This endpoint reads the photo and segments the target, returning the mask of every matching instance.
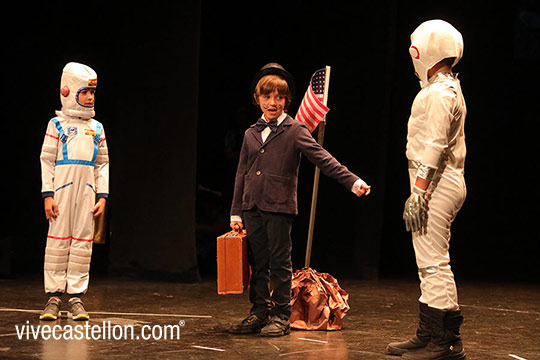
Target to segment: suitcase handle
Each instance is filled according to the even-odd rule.
[[[246,235],[246,231],[244,230],[241,231],[241,233],[237,231],[232,230],[232,231],[229,232],[225,234],[226,237],[233,236]]]

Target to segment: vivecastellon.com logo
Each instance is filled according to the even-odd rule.
[[[16,333],[19,340],[84,340],[82,339],[91,340],[180,340],[180,330],[185,324],[185,320],[180,320],[178,324],[170,325],[146,325],[140,326],[111,324],[111,321],[104,321],[100,324],[96,324],[90,325],[89,323],[73,325],[67,324],[62,326],[57,324],[52,326],[48,324],[42,325],[31,325],[27,320],[25,325],[15,325]]]

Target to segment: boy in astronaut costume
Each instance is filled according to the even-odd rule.
[[[449,263],[450,227],[466,196],[466,188],[464,178],[464,166],[466,151],[464,131],[466,108],[457,74],[452,73],[452,68],[461,59],[463,52],[463,40],[461,34],[450,24],[441,20],[432,20],[423,23],[412,33],[410,51],[416,74],[420,80],[421,89],[414,100],[408,124],[406,155],[409,161],[409,171],[411,194],[406,202],[403,215],[407,230],[411,231],[420,281],[421,295],[419,299],[419,326],[414,337],[406,342],[390,343],[387,348],[388,352],[409,359],[466,359],[459,332],[463,319],[458,303],[456,284]]]
[[[61,302],[60,297],[65,291],[70,295],[69,305],[74,320],[88,320],[89,317],[80,298],[87,291],[93,238],[93,217],[97,217],[103,212],[108,194],[108,181],[109,169],[108,152],[103,125],[92,118],[95,114],[94,109],[94,99],[97,82],[97,75],[94,70],[85,65],[71,62],[64,67],[61,80],[60,91],[62,110],[55,112],[57,116],[49,121],[41,152],[42,194],[44,200],[46,217],[49,221],[44,267],[44,279],[45,291],[50,298],[40,317],[41,320],[56,320]]]

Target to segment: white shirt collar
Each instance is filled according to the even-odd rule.
[[[283,112],[277,119],[277,125],[279,126],[282,122],[287,116],[287,113]],[[268,121],[265,117],[263,113],[262,116],[261,116],[263,120]]]

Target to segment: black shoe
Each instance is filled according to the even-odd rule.
[[[260,336],[271,337],[277,337],[286,335],[290,333],[290,321],[282,319],[276,316],[273,316],[268,323],[260,332]]]
[[[427,346],[429,342],[424,342],[420,340],[416,335],[409,340],[402,342],[394,342],[387,344],[387,350],[388,354],[393,355],[403,355],[404,353],[421,349]]]
[[[252,314],[243,320],[238,324],[233,326],[229,329],[229,333],[238,334],[242,334],[259,333],[263,327],[267,324],[267,319],[259,319],[256,315]]]

